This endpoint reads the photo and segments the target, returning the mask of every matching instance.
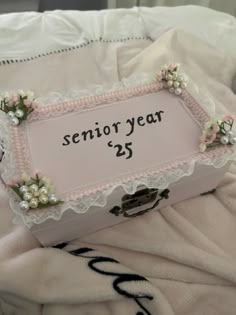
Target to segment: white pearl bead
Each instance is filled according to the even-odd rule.
[[[34,209],[37,208],[39,203],[38,204],[38,199],[36,198],[32,198],[34,199],[31,199],[30,203],[30,207]]]
[[[30,189],[31,192],[34,193],[38,191],[39,189],[38,185],[34,184],[32,184],[29,189]]]
[[[15,113],[13,111],[9,111],[7,114],[10,119],[14,117],[15,117]]]
[[[47,195],[43,195],[43,194],[39,196],[39,199],[40,203],[45,204],[47,204],[49,200],[48,196]]]
[[[169,92],[172,93],[176,92],[175,91],[175,90],[172,86],[170,89],[169,87]]]
[[[229,137],[233,137],[234,135],[234,134],[231,130],[227,132],[227,136]]]
[[[177,88],[180,86],[180,83],[177,81],[174,82],[174,87]]]
[[[207,147],[206,144],[200,144],[200,152],[205,152]]]
[[[178,77],[178,80],[181,81],[187,81],[187,78],[185,74],[181,73]]]
[[[187,83],[184,81],[182,82],[181,83],[181,88],[185,89],[187,87]]]
[[[39,191],[35,191],[33,194],[34,197],[39,197],[40,195]]]
[[[20,96],[24,97],[25,96],[25,92],[22,90],[18,90],[17,92]]]
[[[24,112],[22,110],[18,109],[17,109],[15,113],[15,116],[19,118],[22,118],[24,116]]]
[[[18,118],[14,116],[14,117],[11,118],[11,123],[16,126],[19,125],[19,119]]]
[[[26,192],[25,194],[24,192],[23,199],[26,201],[28,201],[32,199],[33,197],[33,196],[30,192]]]
[[[49,197],[49,202],[52,204],[54,204],[58,202],[58,201],[57,197],[53,194],[52,193]]]
[[[48,193],[48,189],[44,186],[39,189],[39,193],[42,194],[47,195]]]
[[[173,81],[172,80],[168,80],[167,82],[167,86],[170,87],[174,86],[173,85]]]
[[[28,193],[28,186],[24,185],[19,188],[21,189],[19,189],[22,194],[26,193],[27,191]]]
[[[29,203],[26,201],[22,201],[19,203],[21,210],[25,211],[29,210]]]
[[[176,95],[180,95],[182,93],[182,89],[180,88],[176,88],[178,89],[174,89],[176,90],[174,91]]]
[[[175,72],[172,74],[173,80],[177,80],[178,77],[176,72]]]
[[[233,144],[231,145],[236,144],[236,137],[231,137],[230,140],[230,144]]]
[[[222,136],[220,140],[221,143],[224,144],[224,145],[229,143],[229,138],[226,136]]]

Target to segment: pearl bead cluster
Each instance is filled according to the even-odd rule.
[[[20,203],[20,207],[21,209],[26,211],[30,209],[30,208],[33,209],[37,208],[41,205],[56,204],[58,201],[57,197],[53,194],[49,194],[49,192],[46,186],[42,186],[40,189],[38,185],[35,184],[30,185],[32,186],[22,185],[19,189],[23,199]]]
[[[31,209],[42,208],[47,207],[51,205],[55,205],[61,202],[53,192],[53,189],[48,178],[41,179],[37,174],[36,177],[32,178],[28,176],[24,176],[25,180],[20,184],[9,185],[17,194],[20,198],[19,205],[22,211],[27,211]]]
[[[35,104],[33,101],[33,94],[31,91],[25,92],[21,90],[20,89],[16,95],[9,96],[8,92],[1,96],[0,110],[4,111],[7,115],[8,118],[12,125],[16,126],[20,124],[23,120],[25,120],[28,116],[34,109]]]
[[[21,120],[19,119],[24,117],[24,112],[22,110],[18,109],[15,112],[11,111],[8,112],[7,115],[12,125],[19,125],[20,121]]]
[[[234,133],[231,131],[227,131],[225,135],[223,136],[221,136],[220,140],[221,144],[225,144],[223,145],[229,144],[233,145],[236,144],[236,137],[235,133]]]
[[[168,66],[164,65],[161,70],[157,77],[158,81],[163,83],[164,87],[168,89],[170,93],[174,93],[177,95],[181,95],[183,91],[187,86],[187,80],[184,74],[180,74],[178,73],[179,69],[179,64],[172,64]]]
[[[227,115],[229,116],[225,116],[222,120],[216,119],[212,119],[206,123],[202,132],[202,136],[200,138],[200,152],[204,152],[209,148],[220,144],[227,145],[232,145],[236,144],[236,134],[232,131],[234,120],[233,116]]]

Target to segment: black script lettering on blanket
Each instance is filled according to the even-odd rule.
[[[113,258],[102,256],[90,256],[89,253],[93,252],[93,249],[87,248],[80,248],[76,250],[69,251],[70,254],[79,257],[85,258],[89,260],[88,265],[93,271],[105,276],[109,276],[114,277],[113,284],[113,288],[117,293],[130,299],[133,299],[140,308],[140,310],[134,315],[152,315],[148,310],[142,303],[142,299],[153,300],[153,296],[147,293],[138,291],[136,294],[134,291],[134,287],[132,284],[132,291],[127,291],[129,290],[122,288],[122,284],[126,283],[126,284],[135,282],[136,281],[140,282],[141,281],[148,282],[148,280],[142,276],[136,274],[128,273],[121,273],[109,271],[106,271],[101,268],[102,263],[120,264],[119,262]],[[63,243],[61,247],[60,245],[54,246],[57,248],[63,248],[67,245]],[[110,267],[109,270],[113,270]]]

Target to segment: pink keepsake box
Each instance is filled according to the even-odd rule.
[[[98,230],[144,214],[215,189],[226,171],[230,162],[235,156],[232,126],[232,116],[212,123],[206,108],[186,89],[178,93],[171,93],[163,83],[155,81],[126,87],[64,102],[42,106],[34,104],[32,111],[28,112],[27,97],[22,94],[17,102],[26,106],[26,119],[17,121],[10,117],[9,110],[0,113],[1,130],[5,133],[1,137],[3,156],[1,164],[1,177],[8,191],[11,206],[16,215],[16,221],[26,225],[45,247],[75,239]]]

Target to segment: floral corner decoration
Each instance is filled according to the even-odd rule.
[[[227,145],[232,145],[236,144],[236,135],[232,130],[234,122],[234,119],[232,115],[227,115],[229,116],[226,116],[222,119],[212,119],[209,121],[205,123],[200,140],[200,152],[204,152],[208,149],[220,145],[218,144]]]
[[[164,65],[161,69],[161,70],[157,76],[157,81],[163,83],[164,88],[168,88],[169,92],[174,93],[177,95],[181,95],[183,91],[187,86],[187,79],[185,75],[186,74],[179,74],[179,69],[180,65],[175,63],[174,63],[170,65]]]
[[[20,124],[33,112],[36,105],[33,98],[34,94],[30,91],[26,92],[19,90],[17,94],[9,96],[9,95],[10,94],[6,93],[1,97],[0,106],[0,110],[6,113],[12,125],[16,126]]]
[[[7,185],[18,195],[19,199],[20,197],[19,205],[22,211],[29,211],[27,210],[46,208],[52,206],[62,203],[57,197],[54,192],[54,188],[50,181],[48,177],[41,177],[37,173],[35,177],[31,177],[27,175],[22,176],[22,181]]]

